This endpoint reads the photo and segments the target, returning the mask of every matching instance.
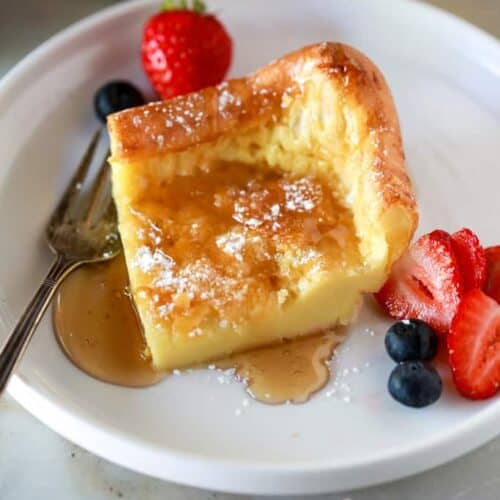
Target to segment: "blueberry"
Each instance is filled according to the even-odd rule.
[[[116,80],[118,81],[112,81],[99,88],[95,94],[94,99],[94,108],[97,115],[102,122],[106,123],[106,118],[109,114],[132,107],[138,106],[144,104],[144,99],[140,91],[129,82]]]
[[[442,391],[442,381],[437,371],[431,366],[420,361],[408,361],[399,364],[395,367],[390,376],[388,384],[388,390],[392,397],[397,401],[407,406],[418,408],[427,406],[438,400]]]
[[[429,361],[436,355],[438,347],[438,336],[431,327],[421,320],[412,319],[399,321],[393,324],[386,333],[385,340],[386,349],[389,355],[394,361],[399,362],[414,360]]]

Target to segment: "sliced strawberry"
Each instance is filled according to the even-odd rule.
[[[486,262],[485,251],[481,245],[478,237],[468,228],[464,228],[459,231],[451,235],[455,252],[459,263],[459,267],[463,277],[465,291],[477,288],[482,288],[486,281]]]
[[[497,246],[490,247],[485,250],[486,257],[487,263],[487,278],[486,285],[484,289],[487,294],[492,297],[500,304],[500,245]]]
[[[462,300],[452,324],[448,339],[449,358],[456,387],[461,394],[470,399],[486,399],[497,393],[500,387],[500,305],[480,290],[472,290],[467,293]]]
[[[397,319],[412,318],[423,320],[432,326],[439,333],[446,335],[463,293],[463,282],[462,278],[450,235],[443,230],[436,230],[420,238],[411,246],[406,254],[396,262],[387,281],[380,291],[376,294],[376,298],[384,310],[391,316]]]

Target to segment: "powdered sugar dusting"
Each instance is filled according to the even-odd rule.
[[[307,212],[312,210],[321,199],[322,195],[322,191],[321,186],[315,183],[311,182],[311,180],[307,178],[301,178],[289,184],[285,184],[283,188],[285,192],[285,206],[287,210],[299,212]]]
[[[218,86],[220,92],[218,98],[218,111],[223,115],[228,111],[230,107],[241,107],[242,103],[240,97],[234,95],[229,89],[228,82],[224,82]]]
[[[188,135],[192,134],[193,130],[184,117],[180,116],[176,116],[175,119],[175,121],[183,127],[187,135]]]
[[[240,232],[233,231],[216,237],[216,244],[221,250],[227,254],[233,256],[237,260],[241,262],[243,261],[242,251],[244,247],[245,243],[245,236]]]
[[[143,246],[138,249],[132,264],[133,267],[138,267],[142,272],[146,273],[150,271],[155,267],[161,267],[166,272],[171,272],[174,262],[172,258],[161,251],[156,249],[153,252],[149,247]]]

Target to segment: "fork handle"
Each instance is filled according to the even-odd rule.
[[[8,338],[4,344],[0,352],[0,394],[3,392],[11,375],[24,352],[47,308],[57,287],[65,276],[78,265],[78,262],[72,261],[58,255],[50,268],[47,275],[43,281]]]

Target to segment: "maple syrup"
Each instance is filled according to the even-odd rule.
[[[71,273],[60,286],[54,299],[53,320],[55,333],[61,347],[72,362],[84,371],[98,379],[115,384],[132,387],[141,387],[155,384],[165,376],[153,369],[143,336],[140,322],[128,290],[128,278],[124,257],[120,255],[111,261],[81,266]]]
[[[287,402],[296,403],[304,403],[316,392],[326,385],[330,377],[330,371],[327,363],[341,339],[335,332],[330,331],[302,338],[285,341],[277,345],[257,349],[243,353],[234,355],[229,358],[215,363],[216,367],[223,369],[235,368],[235,377],[246,385],[248,393],[256,400],[270,404],[278,404]]]
[[[360,258],[351,213],[340,204],[324,179],[308,176],[299,178],[278,170],[240,163],[218,163],[201,166],[193,175],[177,175],[158,184],[146,181],[143,193],[129,205],[130,214],[136,219],[137,247],[129,264],[138,285],[135,296],[148,323],[152,321],[177,337],[203,335],[203,326],[214,321],[226,325],[238,336],[241,323],[285,306],[301,291],[298,285],[308,276],[335,265],[340,266]],[[77,366],[98,379],[117,384],[136,387],[154,384],[165,375],[154,370],[143,336],[142,327],[128,287],[128,275],[124,257],[120,256],[112,261],[80,267],[67,278],[56,294],[54,312],[55,332],[64,351]],[[255,399],[268,403],[303,402],[325,385],[329,378],[328,361],[340,339],[334,332],[324,332],[232,356],[215,364],[220,369],[234,368],[236,378],[244,382],[248,391]]]
[[[75,365],[93,377],[110,383],[131,387],[141,387],[157,384],[166,374],[154,371],[143,336],[140,322],[128,289],[128,277],[124,257],[121,255],[111,261],[83,266],[75,270],[63,283],[56,294],[53,314],[55,334],[64,352]],[[287,402],[302,403],[327,383],[330,375],[326,362],[341,339],[335,332],[330,331],[235,355],[215,363],[216,367],[223,370],[234,368],[236,378],[245,384],[250,395],[257,400],[272,404]]]
[[[325,179],[314,176],[297,177],[289,173],[263,166],[232,162],[217,162],[200,166],[196,172],[159,181],[155,178],[146,181],[138,197],[130,202],[128,231],[135,231],[129,246],[130,258],[129,266],[137,287],[136,299],[148,326],[155,324],[173,332],[176,337],[197,337],[208,323],[227,322],[238,335],[242,330],[241,325],[271,311],[283,308],[304,292],[302,284],[318,273],[327,272],[333,265],[354,267],[361,264],[351,211],[341,205]]]

